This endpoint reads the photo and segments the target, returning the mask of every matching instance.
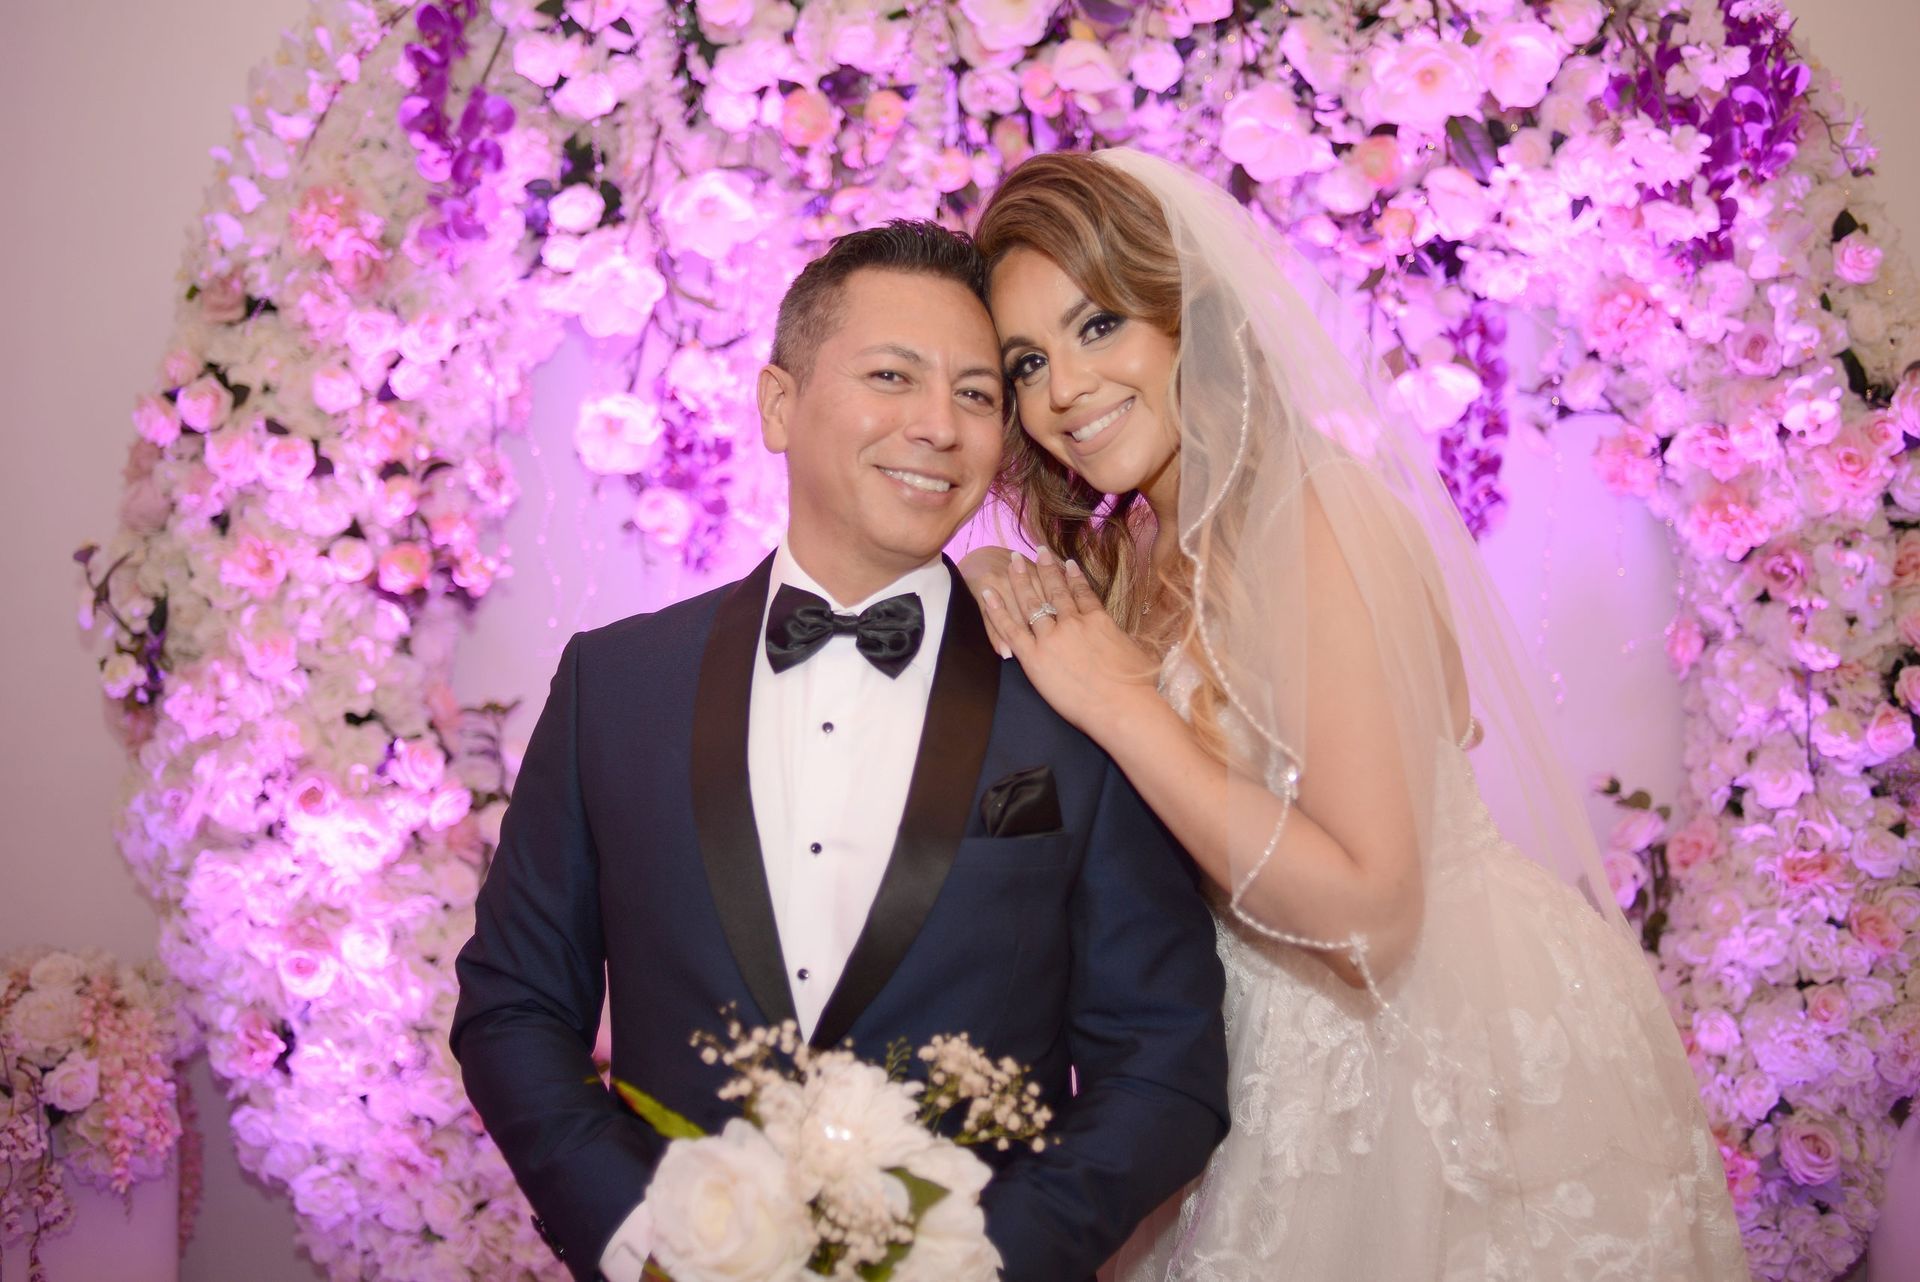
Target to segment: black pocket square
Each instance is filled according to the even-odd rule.
[[[996,838],[1028,836],[1056,832],[1062,828],[1063,822],[1053,774],[1047,765],[1039,765],[1012,772],[986,788],[980,803],[981,816],[987,835]]]

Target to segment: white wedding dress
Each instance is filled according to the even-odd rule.
[[[1748,1275],[1719,1156],[1676,1030],[1636,941],[1500,836],[1483,804],[1467,751],[1441,744],[1423,930],[1415,952],[1381,987],[1389,1008],[1342,982],[1313,954],[1263,939],[1216,903],[1219,952],[1225,969],[1232,1128],[1201,1180],[1135,1235],[1117,1261],[1121,1282],[1346,1282],[1571,1282],[1747,1279]],[[1184,716],[1198,676],[1176,652],[1163,670],[1162,693]]]

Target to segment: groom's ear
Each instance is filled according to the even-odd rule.
[[[785,454],[788,445],[790,418],[798,391],[797,382],[789,372],[778,366],[767,363],[759,372],[757,384],[757,399],[765,448],[772,454]]]

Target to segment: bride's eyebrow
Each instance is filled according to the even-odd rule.
[[[1069,328],[1080,314],[1094,305],[1086,296],[1081,296],[1063,312],[1056,324],[1057,328],[1064,329]],[[1016,347],[1037,345],[1022,335],[1011,335],[1004,340],[1000,349],[1003,357]]]

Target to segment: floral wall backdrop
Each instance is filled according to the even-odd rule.
[[[307,1247],[339,1277],[553,1274],[499,1159],[471,1121],[444,1045],[452,971],[512,772],[497,709],[460,707],[448,679],[460,623],[511,565],[497,533],[519,490],[500,443],[527,415],[530,374],[574,324],[595,358],[569,444],[577,464],[629,496],[634,555],[706,568],[762,545],[781,525],[778,479],[751,443],[750,381],[780,289],[824,238],[896,213],[962,222],[1005,169],[1036,148],[1128,142],[1208,172],[1300,243],[1368,309],[1470,529],[1499,524],[1506,443],[1573,414],[1606,418],[1599,474],[1673,526],[1681,605],[1667,638],[1687,716],[1688,780],[1668,819],[1634,793],[1612,856],[1620,893],[1643,920],[1723,1145],[1757,1275],[1831,1278],[1854,1259],[1873,1221],[1879,1170],[1920,1071],[1920,1007],[1907,992],[1920,900],[1913,857],[1920,629],[1920,374],[1912,276],[1872,195],[1873,146],[1770,4],[1483,0],[1449,6],[977,0],[881,7],[847,1],[321,3],[251,86],[191,253],[174,342],[137,406],[120,531],[84,556],[106,685],[134,762],[121,837],[131,867],[163,909],[162,954],[191,992],[215,1068],[241,1100],[232,1120],[244,1164],[292,1192]],[[1544,321],[1547,350],[1511,365],[1508,329]]]

